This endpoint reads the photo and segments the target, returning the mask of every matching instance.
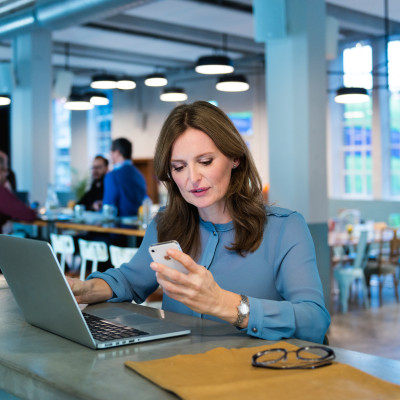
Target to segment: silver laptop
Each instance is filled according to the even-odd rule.
[[[31,324],[40,328],[94,349],[100,349],[123,345],[190,334],[190,330],[164,320],[143,315],[139,313],[134,313],[117,304],[102,311],[107,311],[101,317],[81,311],[61,269],[58,261],[49,243],[42,241],[4,235],[0,235],[0,267],[13,294],[27,321]],[[108,316],[107,320],[103,319],[104,315]]]

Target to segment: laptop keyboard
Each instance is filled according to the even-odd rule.
[[[95,340],[106,341],[112,340],[123,339],[128,337],[132,337],[136,336],[150,334],[127,326],[113,324],[112,322],[108,321],[96,316],[86,313],[82,313],[89,328]]]

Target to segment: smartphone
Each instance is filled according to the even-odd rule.
[[[154,261],[158,263],[163,264],[171,268],[173,268],[183,273],[187,274],[188,270],[180,263],[167,255],[167,250],[173,248],[182,251],[180,246],[178,242],[174,240],[170,240],[172,241],[168,241],[160,243],[156,243],[149,246],[149,251],[151,256]]]

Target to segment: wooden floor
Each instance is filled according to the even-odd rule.
[[[365,309],[362,302],[362,297],[354,298],[349,305],[349,311],[345,314],[341,313],[338,308],[338,301],[336,297],[331,314],[331,326],[328,333],[329,342],[331,346],[344,348],[393,359],[400,360],[400,305],[396,303],[394,295],[394,289],[390,286],[391,282],[387,282],[383,290],[383,305],[379,308],[378,299],[378,289],[376,285],[371,288],[371,308]]]

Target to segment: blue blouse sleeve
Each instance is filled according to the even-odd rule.
[[[139,304],[146,300],[147,297],[157,289],[158,285],[154,271],[149,267],[152,260],[148,250],[149,245],[157,242],[156,223],[153,220],[147,229],[141,245],[139,249],[132,259],[128,263],[122,264],[120,268],[111,268],[104,272],[97,272],[90,274],[87,279],[98,278],[102,279],[108,283],[113,292],[113,296],[108,302],[134,301]]]
[[[274,269],[275,286],[283,300],[273,300],[250,298],[250,312],[247,333],[253,336],[270,340],[277,340],[293,337],[314,342],[322,343],[325,334],[330,324],[330,316],[325,307],[322,287],[317,268],[314,245],[308,228],[302,216],[295,212],[285,218],[279,232],[273,232],[274,236],[278,238],[275,242]]]

